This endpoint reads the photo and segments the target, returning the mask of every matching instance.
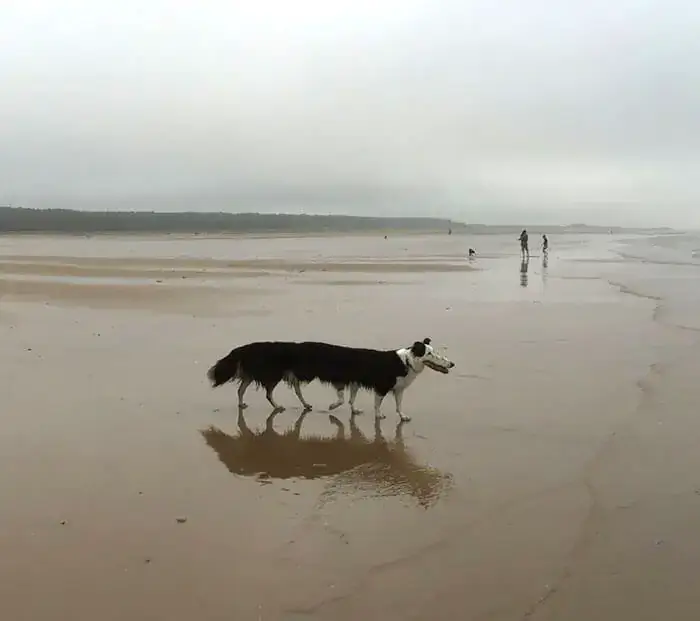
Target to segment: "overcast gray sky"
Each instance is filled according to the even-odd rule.
[[[482,222],[533,221],[700,226],[700,2],[672,0],[230,0],[226,1],[129,0],[4,0],[0,5],[0,203],[96,208],[294,211],[400,215],[437,215]]]

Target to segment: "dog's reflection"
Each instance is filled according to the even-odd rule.
[[[344,424],[334,416],[328,417],[335,428],[335,434],[330,436],[312,435],[301,436],[302,425],[308,413],[303,412],[292,427],[279,434],[274,428],[275,413],[270,414],[262,431],[254,431],[248,427],[242,410],[238,412],[239,434],[230,435],[215,427],[200,431],[206,442],[217,454],[219,459],[231,473],[243,476],[262,476],[268,479],[304,478],[308,479],[329,478],[324,497],[351,492],[359,492],[365,495],[395,496],[400,495],[412,496],[424,507],[431,506],[451,483],[451,477],[433,468],[419,464],[405,447],[402,434],[402,423],[397,426],[394,439],[390,441],[383,437],[379,420],[375,420],[374,438],[368,439],[356,425],[356,417],[351,417],[348,435]]]

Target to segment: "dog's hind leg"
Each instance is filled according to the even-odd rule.
[[[356,408],[354,404],[359,390],[359,384],[351,384],[350,389],[349,403],[351,408],[351,414],[356,415],[363,413],[361,409]]]
[[[302,393],[301,388],[301,384],[297,378],[293,378],[289,380],[295,393],[305,410],[311,410],[312,406],[306,401]]]
[[[385,418],[385,415],[381,414],[380,408],[385,395],[380,394],[375,392],[374,410],[375,414],[375,419],[381,419]]]
[[[401,421],[405,422],[410,420],[410,417],[402,413],[402,402],[404,390],[402,389],[397,389],[393,391],[396,407],[396,411],[399,416]]]
[[[334,385],[337,392],[337,397],[336,401],[329,405],[329,410],[334,410],[344,404],[345,400],[344,390],[344,386],[340,385]]]
[[[265,386],[266,390],[266,397],[268,401],[273,407],[276,411],[280,411],[278,412],[284,411],[284,407],[277,404],[274,399],[273,392],[278,382],[273,383],[275,384],[268,384]]]
[[[247,425],[243,412],[243,408],[239,408],[237,421],[240,432],[240,437],[249,439],[254,437],[253,433]]]
[[[243,400],[244,395],[247,389],[251,385],[252,380],[247,378],[243,378],[240,382],[238,389],[238,406],[240,409],[244,409],[248,406]]]

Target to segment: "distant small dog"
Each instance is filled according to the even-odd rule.
[[[349,388],[349,402],[353,415],[362,412],[354,406],[359,388],[373,391],[375,395],[374,409],[376,418],[384,418],[380,411],[383,399],[390,391],[394,396],[397,413],[403,422],[411,419],[401,411],[403,392],[426,367],[445,374],[456,364],[435,352],[428,337],[408,347],[396,350],[379,350],[349,347],[319,342],[254,342],[236,348],[209,368],[208,377],[214,388],[232,380],[239,382],[238,392],[239,408],[247,407],[242,398],[251,383],[265,388],[267,399],[276,411],[284,410],[274,401],[273,390],[282,380],[292,387],[303,407],[309,411],[312,407],[304,398],[300,387],[315,380],[331,385],[337,390],[337,399],[329,407],[332,411],[345,403],[345,389]]]

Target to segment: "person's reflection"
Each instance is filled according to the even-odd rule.
[[[522,259],[520,267],[520,284],[523,288],[528,286],[528,277],[529,257]]]
[[[544,255],[543,253],[542,268],[542,280],[543,286],[545,286],[547,282],[548,272],[548,255],[546,252]]]

